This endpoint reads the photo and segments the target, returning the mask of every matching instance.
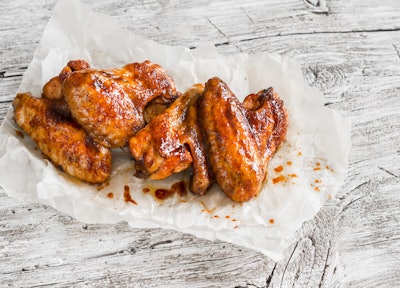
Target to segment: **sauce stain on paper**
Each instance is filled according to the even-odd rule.
[[[137,202],[133,199],[132,198],[130,194],[130,189],[128,185],[125,185],[124,188],[124,200],[125,202],[129,202],[133,204],[137,205]]]

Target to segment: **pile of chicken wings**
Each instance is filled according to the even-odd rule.
[[[217,183],[225,194],[236,202],[248,201],[257,196],[266,180],[268,162],[284,141],[288,125],[288,117],[283,102],[272,87],[247,96],[241,104],[224,81],[216,77],[210,79],[204,84],[196,84],[183,93],[178,92],[173,80],[162,67],[149,61],[128,64],[120,69],[95,70],[84,60],[69,61],[58,75],[45,84],[41,98],[37,98],[28,93],[18,93],[13,102],[15,121],[37,144],[42,153],[58,167],[81,180],[90,183],[102,183],[111,176],[111,149],[128,146],[135,164],[135,176],[141,178],[162,179],[189,168],[193,171],[189,187],[191,192],[198,195],[204,195],[213,183]]]

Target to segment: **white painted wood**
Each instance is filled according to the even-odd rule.
[[[320,89],[325,95],[326,104],[352,119],[352,148],[348,179],[336,198],[327,203],[314,219],[305,223],[282,261],[276,263],[259,253],[219,241],[211,242],[173,231],[156,229],[132,229],[123,223],[112,225],[86,225],[46,206],[23,202],[10,198],[0,189],[0,287],[25,287],[173,287],[396,287],[400,281],[400,11],[400,2],[396,0],[340,1],[307,0],[195,1],[160,1],[84,0],[97,11],[112,15],[123,27],[164,44],[194,47],[204,42],[215,43],[220,53],[253,53],[262,51],[275,52],[295,59],[302,65],[307,83]],[[0,6],[0,119],[3,119],[42,33],[55,1],[2,0]]]

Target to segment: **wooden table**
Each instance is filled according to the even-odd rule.
[[[133,229],[124,223],[113,225],[87,225],[44,205],[23,202],[9,198],[0,187],[0,287],[290,287],[394,287],[400,285],[400,22],[400,0],[341,1],[305,0],[235,1],[160,1],[84,0],[96,11],[111,15],[125,28],[163,44],[195,47],[204,42],[213,42],[220,53],[251,53],[263,51],[274,52],[290,57],[301,63],[307,84],[321,89],[325,96],[325,105],[337,110],[352,120],[352,146],[348,179],[336,198],[323,207],[314,219],[305,223],[281,261],[275,262],[260,253],[220,241],[208,241],[172,231],[156,229]],[[0,119],[3,119],[36,47],[56,1],[3,0],[0,4]]]

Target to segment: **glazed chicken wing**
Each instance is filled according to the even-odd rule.
[[[16,95],[13,103],[14,109],[14,118],[16,122],[37,144],[39,148],[55,165],[59,166],[69,174],[89,183],[99,183],[104,181],[110,176],[111,168],[111,154],[110,150],[99,145],[92,140],[84,130],[72,120],[63,116],[52,110],[47,99],[33,97],[28,93]]]
[[[99,70],[91,69],[84,60],[70,61],[58,76],[53,78],[44,86],[43,97],[59,100],[53,102],[53,108],[63,114],[70,114],[94,140],[106,147],[115,148],[127,145],[129,138],[145,125],[144,110],[147,104],[155,98],[159,98],[161,102],[168,103],[173,101],[178,94],[173,81],[162,67],[149,61],[129,64],[120,69]]]
[[[211,185],[214,178],[224,192],[234,201],[243,202],[254,198],[260,191],[265,180],[268,162],[276,150],[282,143],[285,137],[287,128],[287,114],[279,97],[271,88],[247,96],[241,104],[226,84],[218,78],[212,78],[204,85],[196,85],[187,91],[162,113],[151,120],[149,124],[130,139],[129,144],[131,153],[136,161],[137,176],[155,179],[164,179],[172,174],[186,169],[192,162],[193,172],[190,189],[193,193],[203,195]]]
[[[224,193],[229,196],[232,200],[240,202],[248,201],[258,195],[266,178],[267,165],[276,148],[280,146],[285,136],[287,127],[287,114],[279,97],[273,92],[272,88],[247,96],[242,105],[226,84],[218,78],[212,78],[206,83],[204,91],[199,103],[199,122],[204,136],[209,164],[216,181]]]
[[[142,177],[149,177],[152,179],[163,179],[174,173],[182,171],[192,165],[193,167],[193,176],[190,183],[190,190],[196,194],[204,194],[212,182],[205,154],[204,145],[201,132],[197,122],[197,102],[204,88],[204,85],[195,85],[181,96],[168,108],[161,114],[153,118],[147,126],[135,134],[129,141],[130,152],[136,161],[137,176]]]
[[[59,75],[51,79],[43,88],[42,98],[34,98],[28,93],[17,95],[13,103],[15,121],[37,143],[40,150],[55,164],[71,175],[90,183],[101,183],[111,175],[111,149],[128,145],[135,162],[136,176],[141,178],[162,179],[191,167],[193,171],[189,189],[195,194],[204,195],[215,180],[223,192],[234,201],[245,202],[257,196],[265,182],[269,160],[285,139],[288,123],[288,117],[282,101],[272,88],[248,95],[241,104],[225,82],[215,76],[204,85],[198,83],[181,95],[176,90],[174,82],[160,66],[149,62],[127,64],[122,69],[92,70],[88,63],[82,60],[69,61]]]

